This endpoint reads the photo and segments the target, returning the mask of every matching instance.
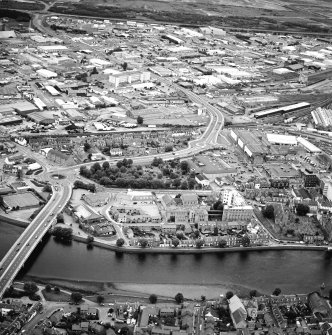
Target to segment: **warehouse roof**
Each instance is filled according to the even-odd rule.
[[[320,149],[316,146],[307,140],[301,137],[297,137],[297,141],[310,152],[313,153],[320,153],[321,151],[321,149]]]
[[[0,39],[16,38],[16,35],[14,31],[12,30],[10,31],[0,31]]]
[[[279,134],[266,134],[267,138],[270,143],[285,144],[292,145],[296,145],[297,143],[296,137],[294,136],[285,135]]]

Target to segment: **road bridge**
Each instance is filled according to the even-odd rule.
[[[54,222],[58,213],[63,210],[64,207],[70,198],[72,190],[72,185],[68,183],[63,185],[59,185],[56,189],[52,186],[53,193],[52,197],[35,218],[24,231],[15,243],[10,249],[1,261],[0,266],[0,298],[2,298],[5,291],[12,283],[18,272],[24,265],[30,255]]]

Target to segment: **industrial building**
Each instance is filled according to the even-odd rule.
[[[270,116],[278,115],[282,115],[286,113],[293,112],[309,107],[310,107],[310,103],[305,102],[302,102],[298,103],[286,106],[275,108],[258,112],[251,114],[257,119]]]
[[[315,110],[311,112],[313,119],[315,124],[320,126],[327,127],[331,125],[332,125],[332,110],[330,109],[322,108],[320,107]]]
[[[237,144],[246,154],[249,159],[255,164],[261,164],[265,161],[265,157],[269,152],[268,147],[269,143],[266,138],[262,135],[255,136],[256,134],[252,132],[248,131],[241,131],[232,129],[230,132],[231,137]]]

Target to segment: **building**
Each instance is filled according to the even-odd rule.
[[[182,201],[183,206],[197,206],[198,204],[198,196],[196,194],[192,193],[188,193],[186,194],[182,194],[180,198]]]
[[[235,328],[238,329],[243,329],[247,327],[247,321],[246,323],[247,316],[247,312],[243,304],[239,298],[239,297],[235,295],[230,299],[229,300],[229,304],[230,314]]]
[[[223,211],[222,221],[248,221],[252,218],[253,212],[253,207],[251,206],[231,206],[225,205]]]
[[[304,181],[304,186],[305,188],[316,187],[318,184],[319,186],[319,179],[316,174],[315,174],[310,170],[306,168],[301,170],[301,175]]]
[[[136,82],[146,82],[150,80],[151,73],[148,71],[127,71],[116,74],[111,74],[109,77],[109,82],[115,86],[116,87],[117,87],[121,84],[130,84]]]
[[[210,184],[210,182],[208,178],[206,178],[203,174],[199,174],[195,176],[195,181],[199,184],[204,187],[208,187]]]
[[[331,322],[332,320],[332,310],[325,298],[324,298],[317,292],[313,292],[309,294],[308,295],[308,302],[309,306],[312,311],[312,313],[322,321],[327,321]]]

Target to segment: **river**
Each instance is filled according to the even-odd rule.
[[[95,247],[90,251],[85,244],[74,242],[68,246],[55,242],[51,237],[38,247],[21,273],[21,277],[25,275],[42,278],[51,278],[86,281],[128,283],[193,284],[213,285],[218,284],[233,284],[253,288],[265,293],[271,293],[275,287],[280,287],[284,293],[306,293],[319,288],[323,281],[326,285],[326,290],[332,287],[332,258],[322,251],[302,251],[298,250],[272,251],[250,251],[238,253],[209,254],[197,255],[133,254],[118,254],[112,251]],[[23,229],[0,223],[0,257],[2,257]]]

